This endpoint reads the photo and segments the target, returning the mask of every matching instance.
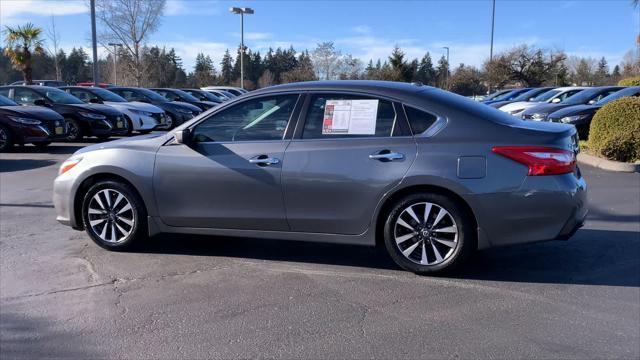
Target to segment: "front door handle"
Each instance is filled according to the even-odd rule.
[[[266,166],[275,165],[280,163],[280,159],[273,157],[269,157],[266,155],[262,155],[249,159],[249,163],[256,164],[260,166]]]
[[[388,150],[384,150],[375,154],[371,154],[369,155],[369,159],[382,161],[384,162],[400,160],[403,160],[405,156],[402,153],[392,152]]]

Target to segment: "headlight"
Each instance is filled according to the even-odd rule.
[[[586,114],[582,114],[580,115],[576,115],[564,117],[560,119],[560,122],[565,123],[570,123],[587,118],[589,116]]]
[[[38,125],[42,122],[36,119],[22,117],[12,116],[8,116],[11,120],[22,124],[31,125]]]
[[[541,120],[545,118],[547,114],[543,113],[534,113],[531,117],[531,119],[537,120]]]
[[[508,111],[509,114],[513,115],[517,113],[521,112],[525,109],[515,109],[517,110]]]
[[[73,158],[65,161],[60,167],[59,171],[59,175],[61,175],[70,170],[78,164],[82,159],[83,158]]]
[[[79,112],[80,115],[87,118],[94,119],[102,120],[106,119],[106,116],[99,114],[87,112]]]
[[[179,108],[175,110],[180,113],[185,114],[191,115],[192,113],[192,111],[187,109],[186,109]]]

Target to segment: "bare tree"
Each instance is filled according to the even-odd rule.
[[[312,60],[319,79],[324,79],[328,80],[335,77],[341,63],[341,53],[336,50],[333,42],[323,42],[318,44],[312,53]]]
[[[166,6],[166,0],[101,0],[96,3],[96,16],[105,29],[101,36],[101,40],[105,42],[117,42],[122,43],[125,51],[129,56],[130,61],[128,69],[132,74],[138,87],[141,84],[144,71],[142,57],[142,48],[146,37],[158,29],[163,12]]]
[[[59,50],[58,52],[60,41],[60,35],[56,27],[55,18],[52,14],[51,18],[51,22],[50,26],[46,29],[46,35],[51,45],[47,47],[47,51],[52,58],[53,56],[54,64],[55,68],[56,80],[61,80],[62,76],[62,72],[60,67]]]

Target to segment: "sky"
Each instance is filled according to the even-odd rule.
[[[395,45],[399,46],[409,58],[421,58],[428,50],[435,61],[446,52],[443,47],[450,47],[450,62],[453,67],[461,63],[479,66],[489,57],[492,0],[354,1],[253,1],[168,0],[164,16],[158,30],[148,38],[148,44],[175,48],[187,71],[191,71],[197,54],[201,52],[211,56],[219,69],[219,62],[226,48],[236,49],[240,41],[240,17],[229,12],[231,6],[254,8],[255,14],[245,16],[245,44],[253,50],[263,53],[270,48],[293,46],[296,50],[313,49],[319,42],[332,41],[343,54],[349,53],[366,63],[370,60],[386,59]],[[569,55],[608,59],[611,68],[620,63],[625,53],[634,48],[639,26],[639,10],[634,10],[630,0],[496,0],[494,53],[525,43],[555,51],[563,50]],[[91,26],[87,0],[0,0],[0,26],[4,27],[31,22],[40,27],[49,28],[53,15],[63,49],[82,46],[90,53]],[[106,54],[105,49],[100,49],[99,54]]]

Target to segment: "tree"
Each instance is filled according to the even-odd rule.
[[[274,79],[273,75],[270,70],[266,69],[262,74],[258,82],[258,87],[262,88],[270,86],[274,84]]]
[[[542,85],[544,83],[553,83],[557,75],[560,73],[561,67],[566,57],[563,52],[555,53],[548,53],[543,50],[530,47],[526,45],[523,45],[494,56],[492,61],[485,63],[485,72],[488,74],[487,78],[493,87],[503,85],[511,81],[520,85],[533,87]]]
[[[47,51],[54,60],[55,69],[56,77],[55,75],[56,80],[61,80],[62,74],[59,58],[59,48],[60,36],[57,30],[55,22],[55,18],[52,14],[51,19],[51,24],[47,31],[47,37],[52,47],[47,47]]]
[[[282,83],[298,82],[303,81],[308,81],[317,80],[312,61],[308,51],[306,51],[301,53],[298,57],[297,62],[297,66],[293,69],[284,73],[281,75]]]
[[[338,72],[338,78],[342,80],[348,80],[346,79],[354,80],[362,78],[363,66],[362,61],[358,59],[349,54],[343,56],[340,62],[340,68]]]
[[[102,0],[96,2],[96,18],[109,30],[100,35],[103,40],[122,43],[125,50],[131,56],[127,57],[130,61],[128,68],[133,75],[137,86],[140,86],[143,80],[144,71],[141,51],[146,37],[156,31],[160,23],[160,20],[166,5],[166,0]]]
[[[448,89],[449,68],[449,64],[445,56],[443,55],[438,62],[438,65],[436,71],[437,86],[444,89]]]
[[[617,84],[617,82],[621,79],[620,66],[618,65],[616,65],[613,70],[611,74],[611,81],[613,84]]]
[[[228,49],[227,49],[224,54],[220,64],[221,66],[221,73],[222,83],[225,85],[231,84],[233,80],[233,64],[231,56]]]
[[[432,60],[430,54],[427,52],[423,57],[418,65],[416,73],[414,77],[414,81],[420,82],[425,85],[432,85],[432,86],[436,84],[436,72],[433,66]]]
[[[483,83],[480,71],[474,67],[465,66],[464,64],[461,64],[453,73],[449,81],[449,87],[451,91],[464,96],[476,95],[486,93],[487,89]]]
[[[215,83],[215,68],[212,60],[209,55],[204,55],[203,53],[199,53],[196,58],[195,67],[194,65],[193,80],[194,86],[197,87],[209,86]]]
[[[312,59],[318,78],[328,80],[334,78],[336,74],[336,71],[339,67],[340,63],[341,53],[336,50],[333,42],[323,42],[318,44],[316,48],[312,52]]]
[[[609,81],[610,79],[609,68],[606,60],[603,56],[599,62],[598,61],[597,69],[595,73],[595,80],[596,84],[601,85],[606,85]]]
[[[411,69],[404,58],[406,56],[396,44],[389,58],[389,62],[391,67],[391,78],[390,80],[407,82],[412,80],[413,75]]]
[[[88,54],[81,48],[76,48],[74,47],[71,51],[66,59],[65,64],[63,75],[63,80],[68,83],[75,83],[85,81],[89,78],[91,70],[88,64]]]
[[[42,33],[42,29],[36,27],[31,22],[23,26],[11,27],[5,26],[5,42],[6,46],[4,52],[9,58],[14,67],[22,72],[24,80],[26,84],[32,84],[32,58],[33,54],[44,54],[43,41],[39,38]]]

